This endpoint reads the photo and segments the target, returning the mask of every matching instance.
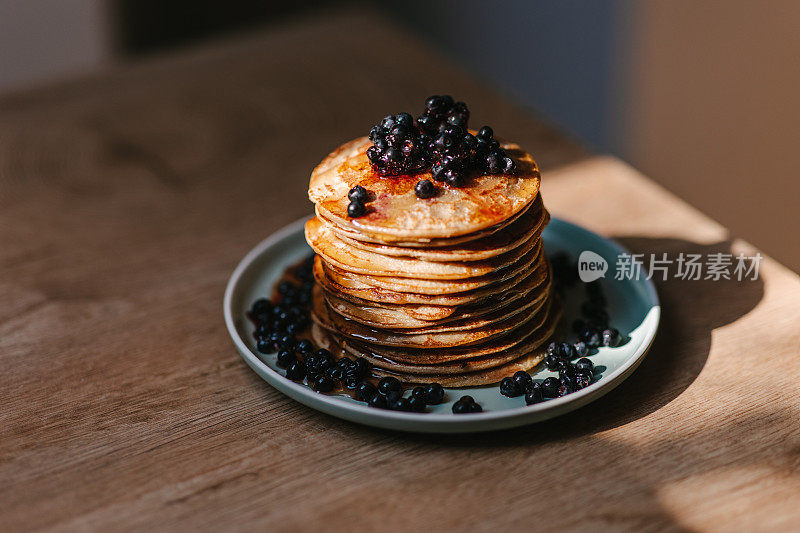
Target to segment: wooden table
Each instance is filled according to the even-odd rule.
[[[530,149],[544,168],[543,196],[553,213],[618,239],[641,254],[754,250],[721,227],[616,159],[593,155],[455,69],[391,25],[371,15],[344,13],[274,29],[263,35],[119,69],[103,75],[0,99],[0,359],[4,365],[0,402],[0,530],[56,529],[259,530],[498,530],[781,530],[800,527],[800,279],[769,258],[762,262],[759,282],[659,282],[664,318],[654,348],[634,376],[603,399],[560,419],[498,434],[439,436],[400,434],[347,423],[302,407],[266,385],[239,358],[226,332],[220,310],[224,285],[235,264],[253,245],[278,228],[310,212],[305,190],[310,169],[338,143],[363,133],[386,112],[418,109],[427,94],[447,91],[469,102],[475,118]],[[798,237],[786,228],[787,246]]]

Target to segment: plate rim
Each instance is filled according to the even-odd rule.
[[[647,334],[647,338],[623,364],[609,375],[585,388],[563,397],[532,405],[525,405],[501,410],[470,414],[430,413],[408,413],[373,408],[353,402],[344,401],[338,397],[318,393],[309,387],[287,379],[264,363],[248,346],[238,331],[233,306],[236,291],[241,279],[255,261],[270,248],[298,232],[302,234],[304,224],[313,215],[309,215],[283,226],[253,247],[239,262],[228,280],[223,299],[223,312],[228,333],[241,357],[262,379],[281,392],[307,406],[334,416],[365,425],[403,431],[435,433],[451,433],[488,431],[531,424],[561,415],[588,404],[611,391],[635,371],[653,344],[660,325],[661,305],[653,280],[645,279],[644,287],[652,305],[646,316],[655,315],[653,326]],[[605,237],[576,224],[554,216],[549,224],[564,225],[568,230],[587,233],[606,242],[619,253],[630,253],[626,248],[613,239]]]

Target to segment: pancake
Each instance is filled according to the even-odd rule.
[[[362,347],[357,344],[327,332],[315,325],[312,329],[312,337],[315,343],[334,352],[344,352],[351,356],[364,357],[373,364],[373,374],[379,377],[390,376],[395,377],[406,383],[438,383],[447,387],[468,387],[492,384],[520,370],[527,371],[539,364],[544,359],[545,347],[555,332],[560,316],[560,308],[549,315],[547,321],[539,331],[532,334],[533,339],[529,342],[522,344],[513,352],[514,348],[502,352],[512,354],[508,356],[498,356],[494,353],[488,357],[478,357],[447,365],[409,365],[381,356],[376,357],[373,351]]]
[[[430,173],[421,173],[410,177],[382,177],[375,172],[365,153],[371,142],[365,137],[360,137],[339,147],[321,162],[312,173],[309,186],[309,197],[324,217],[341,227],[350,228],[366,236],[389,244],[400,241],[420,242],[427,239],[448,238],[470,234],[500,224],[521,212],[533,202],[539,192],[540,176],[535,160],[515,144],[501,141],[501,146],[515,162],[516,168],[513,174],[482,175],[468,180],[466,186],[459,188],[441,185],[438,196],[422,201],[417,198],[413,189],[419,179],[431,179]],[[347,216],[348,191],[356,185],[363,185],[373,196],[365,216],[353,219]]]
[[[315,252],[310,310],[312,341],[340,356],[365,357],[375,376],[393,376],[407,383],[439,383],[450,388],[493,384],[517,371],[531,369],[544,359],[544,347],[553,336],[561,319],[561,304],[553,289],[551,268],[543,250],[542,233],[551,218],[539,193],[540,173],[533,158],[513,143],[497,140],[516,166],[511,173],[471,176],[458,188],[438,181],[433,198],[418,198],[413,188],[421,180],[432,179],[430,172],[418,172],[412,175],[380,176],[365,155],[371,142],[364,136],[338,147],[313,170],[309,185],[309,197],[314,204],[316,216],[305,224],[305,238]],[[357,217],[348,217],[349,191],[358,184],[366,189],[366,200],[354,199]],[[470,163],[472,172],[478,165]]]
[[[541,238],[533,248],[513,263],[482,276],[459,279],[417,279],[387,275],[377,276],[348,272],[328,263],[326,267],[331,273],[331,277],[341,285],[340,279],[348,278],[352,281],[360,282],[364,285],[373,287],[382,288],[398,292],[411,292],[419,294],[448,294],[465,292],[483,287],[509,278],[531,265],[539,256],[541,249]]]
[[[459,371],[469,371],[488,368],[505,363],[541,346],[555,331],[560,312],[557,307],[548,306],[537,314],[535,318],[528,322],[521,333],[513,336],[513,340],[501,343],[506,346],[503,350],[495,351],[494,343],[489,343],[477,351],[481,355],[477,355],[470,349],[460,349],[426,350],[423,358],[416,358],[407,350],[404,357],[396,358],[382,347],[358,342],[328,331],[316,324],[313,336],[330,335],[344,352],[355,357],[364,357],[377,367],[393,369],[410,373],[454,373]]]
[[[480,317],[494,312],[528,296],[533,291],[546,289],[540,286],[547,278],[547,273],[545,269],[540,273],[534,272],[520,283],[503,293],[483,301],[480,305],[454,307],[450,306],[405,306],[377,304],[364,300],[350,301],[329,292],[325,292],[325,297],[330,307],[340,315],[368,326],[389,329],[407,329],[428,328],[432,326],[439,326],[470,318]]]
[[[305,225],[306,240],[318,255],[322,256],[325,262],[348,272],[376,276],[381,276],[389,272],[395,273],[398,277],[427,280],[450,280],[484,276],[515,262],[538,244],[539,236],[533,233],[517,247],[505,253],[485,260],[464,262],[460,261],[443,262],[425,261],[410,257],[387,256],[350,246],[338,237],[317,218],[312,218]]]
[[[441,247],[449,247],[467,243],[471,241],[491,236],[513,223],[535,204],[532,204],[507,220],[488,228],[469,234],[445,238],[437,238],[410,240],[394,239],[388,242],[384,240],[361,233],[349,226],[341,226],[320,210],[319,206],[315,206],[315,215],[328,224],[337,232],[365,243],[383,244],[408,248],[418,248],[433,249]]]
[[[512,310],[501,310],[486,316],[473,319],[464,319],[465,323],[438,329],[422,330],[418,333],[413,330],[394,330],[371,328],[337,314],[330,309],[320,291],[315,291],[311,316],[313,321],[325,329],[355,340],[383,346],[424,349],[473,345],[501,335],[518,327],[530,320],[549,300],[546,291],[522,305],[514,306]]]
[[[313,271],[316,282],[323,286],[327,292],[334,293],[343,298],[352,298],[371,301],[377,303],[402,306],[412,308],[417,304],[425,306],[454,306],[480,302],[492,295],[505,292],[525,278],[538,272],[545,272],[547,267],[546,262],[542,258],[508,278],[492,284],[476,289],[459,293],[445,294],[421,294],[410,292],[399,292],[368,285],[345,273],[335,273],[325,266],[321,258],[316,257]],[[337,281],[332,280],[334,276]]]

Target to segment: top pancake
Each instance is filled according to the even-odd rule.
[[[419,180],[431,178],[430,173],[421,173],[410,176],[383,177],[375,173],[365,153],[371,142],[365,137],[360,137],[341,146],[324,159],[312,172],[309,188],[309,197],[322,217],[343,228],[349,228],[376,241],[390,244],[405,241],[423,242],[427,239],[444,239],[471,234],[507,221],[525,209],[537,196],[540,183],[539,171],[533,158],[513,143],[501,142],[501,146],[516,163],[516,171],[510,175],[483,175],[469,179],[464,187],[456,188],[439,183],[437,196],[424,200],[415,197],[414,187]],[[356,185],[362,185],[372,194],[367,204],[367,214],[359,218],[347,217],[348,191]]]

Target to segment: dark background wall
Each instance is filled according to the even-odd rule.
[[[800,139],[800,62],[799,1],[713,0],[645,2],[630,0],[587,1],[571,0],[507,0],[499,1],[459,0],[361,2],[340,0],[311,0],[302,3],[248,0],[1,0],[0,5],[0,91],[18,91],[62,77],[89,72],[114,63],[143,60],[152,55],[235,37],[237,33],[265,31],[288,22],[346,8],[376,9],[431,45],[432,53],[442,53],[489,84],[597,150],[619,155],[671,190],[794,269],[800,272],[800,239],[795,234],[800,225],[800,180],[793,157]],[[403,50],[386,50],[387,61]]]

